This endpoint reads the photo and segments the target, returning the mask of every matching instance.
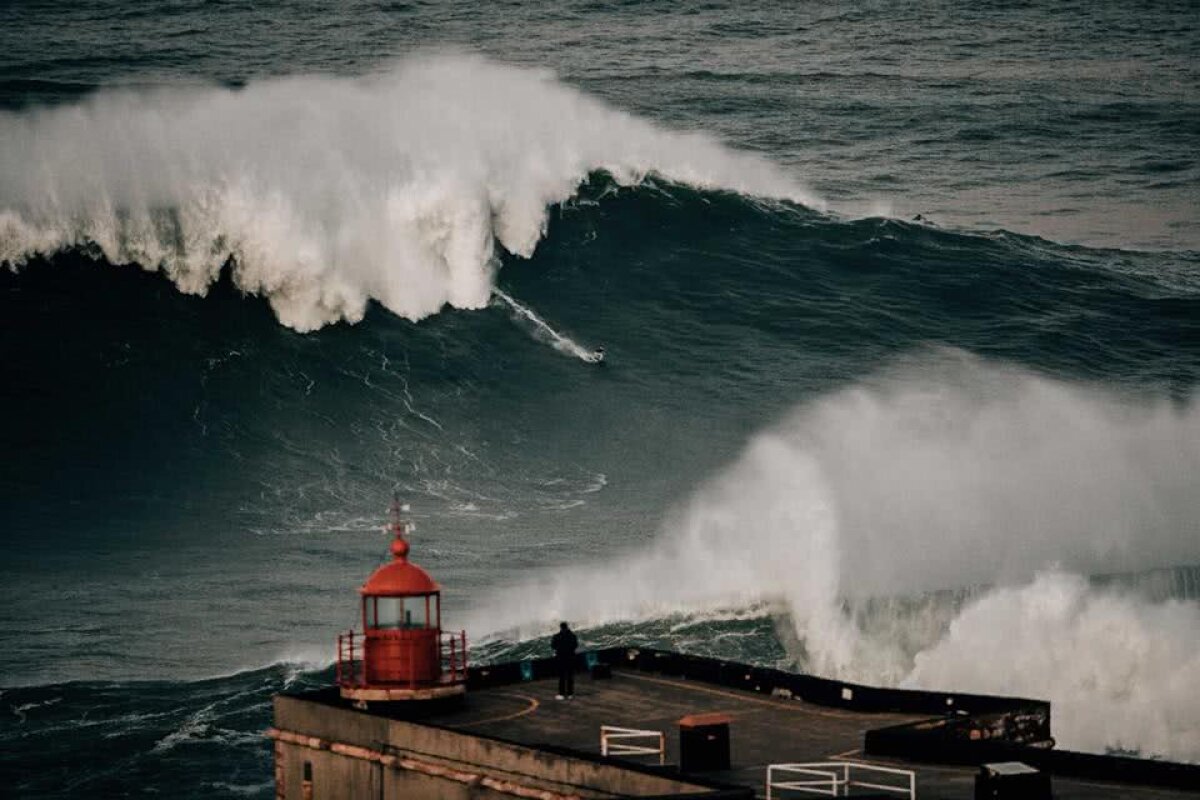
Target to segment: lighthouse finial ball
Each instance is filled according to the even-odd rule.
[[[390,550],[393,556],[398,560],[405,560],[411,548],[409,544],[398,531],[396,536],[391,543]]]

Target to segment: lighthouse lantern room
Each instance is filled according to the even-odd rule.
[[[412,524],[401,517],[408,508],[394,501],[391,511],[392,560],[377,569],[360,588],[363,632],[349,631],[338,636],[336,676],[342,696],[358,703],[426,700],[463,694],[465,690],[467,655],[465,631],[444,632],[441,627],[440,587],[425,570],[408,560]]]

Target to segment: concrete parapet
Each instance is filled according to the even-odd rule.
[[[280,800],[310,800],[301,793],[307,761],[312,798],[339,797],[519,797],[540,800],[699,795],[712,795],[711,786],[544,748],[537,748],[339,706],[317,694],[308,697],[278,696],[275,700],[275,726],[267,734],[277,742],[277,774],[284,779],[276,794]]]

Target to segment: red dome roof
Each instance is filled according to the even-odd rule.
[[[403,596],[422,595],[440,591],[440,587],[423,568],[404,560],[398,559],[377,569],[360,588],[360,593],[365,595],[388,596]]]
[[[423,595],[440,591],[440,587],[425,570],[407,560],[409,549],[408,543],[403,537],[403,528],[397,525],[393,528],[396,535],[390,548],[394,558],[392,562],[379,567],[368,579],[359,590],[362,595],[387,596],[402,596]]]

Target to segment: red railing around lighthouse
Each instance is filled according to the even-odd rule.
[[[364,646],[366,638],[363,633],[352,630],[338,635],[335,668],[335,680],[341,686],[362,687],[367,685],[363,656]],[[466,681],[468,664],[468,650],[465,631],[440,633],[437,644],[440,673],[434,684],[458,684]],[[407,648],[415,655],[418,649],[428,647],[427,641],[387,637],[389,647],[402,650]],[[428,682],[411,679],[406,681],[389,681],[387,685],[405,688],[419,688],[428,684]]]

